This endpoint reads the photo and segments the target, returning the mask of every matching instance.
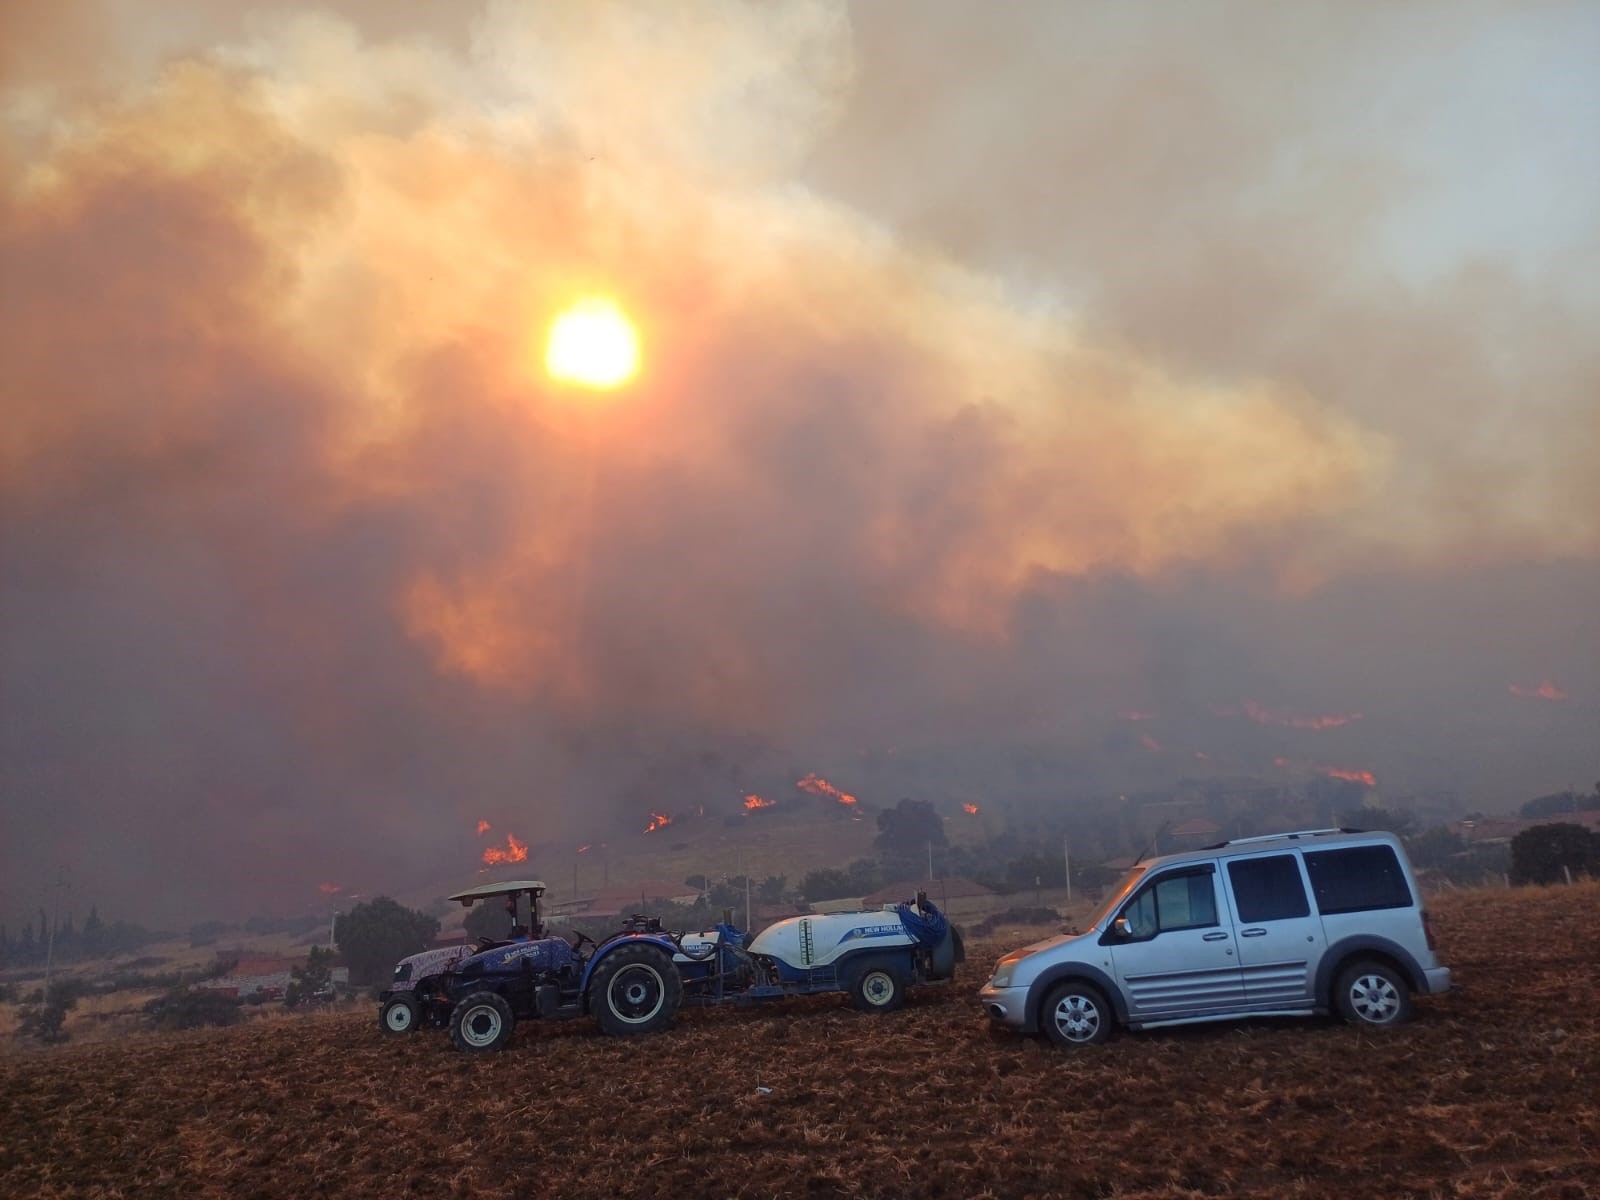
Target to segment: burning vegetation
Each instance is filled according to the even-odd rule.
[[[649,822],[643,832],[647,834],[655,832],[672,824],[673,820],[671,815],[652,811]]]
[[[800,790],[814,795],[831,797],[842,805],[855,806],[858,802],[857,797],[842,791],[826,780],[821,778],[814,773],[809,773],[795,783]]]
[[[1240,707],[1243,715],[1256,723],[1308,730],[1324,730],[1342,727],[1363,718],[1361,712],[1326,715],[1300,715],[1268,709],[1252,700],[1245,700]]]
[[[1513,682],[1507,686],[1511,695],[1523,698],[1538,699],[1556,702],[1570,700],[1569,694],[1555,684],[1552,680],[1546,679],[1535,685],[1524,685]]]
[[[508,833],[505,847],[489,847],[482,853],[481,860],[487,866],[522,862],[528,858],[528,844]]]
[[[767,799],[757,794],[749,794],[744,797],[743,804],[745,810],[750,811],[773,807],[777,803],[773,800]]]

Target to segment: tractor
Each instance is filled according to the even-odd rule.
[[[795,995],[846,991],[863,1011],[882,1013],[898,1008],[912,985],[949,980],[964,957],[960,934],[921,892],[914,901],[876,911],[793,917],[769,927],[754,939],[734,926],[730,910],[712,930],[688,933],[665,930],[659,919],[636,914],[600,943],[578,932],[569,939],[546,936],[539,907],[546,885],[536,881],[515,881],[472,888],[449,898],[465,905],[504,896],[512,924],[507,938],[414,954],[397,965],[391,986],[380,995],[379,1026],[390,1035],[427,1027],[448,1028],[456,1049],[475,1053],[505,1048],[517,1020],[594,1016],[602,1031],[617,1037],[653,1033],[671,1026],[680,1007],[760,1003]],[[528,924],[516,922],[521,897],[527,900]]]

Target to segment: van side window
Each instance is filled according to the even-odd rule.
[[[1217,918],[1212,872],[1208,870],[1171,873],[1148,885],[1123,911],[1122,915],[1128,919],[1134,939],[1149,937],[1159,932],[1215,926]]]
[[[1303,855],[1320,914],[1326,915],[1391,908],[1411,907],[1414,901],[1404,873],[1391,846],[1381,844],[1308,852]]]
[[[1306,917],[1311,912],[1294,855],[1285,854],[1266,857],[1228,861],[1227,871],[1239,917],[1242,922],[1251,923]]]

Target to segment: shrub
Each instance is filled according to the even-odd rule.
[[[175,989],[147,1003],[144,1010],[156,1028],[166,1030],[177,1030],[211,1026],[223,1026],[235,1024],[240,1020],[240,1001],[217,990],[209,989]]]

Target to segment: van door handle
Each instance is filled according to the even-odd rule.
[[[1225,940],[1228,936],[1227,932],[1217,931],[1204,934],[1202,940],[1209,941]]]
[[[1241,937],[1253,937],[1264,936],[1268,931],[1260,927],[1242,930]]]

